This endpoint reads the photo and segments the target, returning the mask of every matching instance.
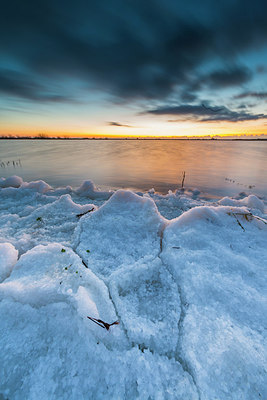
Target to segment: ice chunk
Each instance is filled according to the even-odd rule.
[[[264,327],[266,325],[265,300],[267,254],[266,250],[267,236],[267,225],[262,221],[248,217],[248,210],[243,207],[224,207],[198,207],[188,211],[168,225],[163,234],[163,251],[161,255],[164,264],[168,265],[176,282],[180,289],[182,302],[181,306],[183,317],[180,322],[179,356],[184,362],[194,378],[202,398],[207,399],[219,398],[228,399],[249,399],[266,397],[264,378],[265,371],[264,358],[266,361]]]
[[[52,187],[42,180],[38,180],[40,181],[34,181],[27,183],[29,182],[23,182],[21,186],[22,189],[32,189],[40,193],[45,193],[50,190],[52,190]]]
[[[191,400],[197,400],[197,392],[192,379],[176,359],[154,353],[144,349],[139,349],[137,345],[128,343],[121,325],[117,325],[108,331],[98,326],[86,318],[88,313],[111,323],[117,318],[106,287],[91,271],[85,268],[80,259],[72,250],[57,244],[46,246],[38,246],[21,257],[11,276],[0,285],[0,316],[1,320],[0,329],[0,392],[7,398],[35,400],[37,397],[42,399],[55,398],[81,399],[85,398],[102,399],[138,398],[146,400],[153,398],[179,398]],[[160,282],[166,281],[163,275]],[[156,296],[158,306],[160,298]],[[147,306],[152,305],[152,298]]]
[[[117,316],[115,312],[114,307],[109,297],[109,293],[106,285],[95,276],[90,270],[86,269],[81,260],[72,250],[59,244],[54,243],[47,246],[39,245],[21,256],[14,269],[11,276],[0,285],[0,300],[8,299],[26,305],[39,309],[55,303],[65,303],[75,310],[76,314],[81,317],[89,330],[103,339],[103,333],[102,329],[87,319],[87,316],[99,318],[109,323],[117,320]],[[116,330],[117,338],[114,344],[115,348],[119,340],[122,345],[125,341],[124,334],[120,326]]]
[[[76,233],[76,239],[77,251],[92,270],[99,275],[106,277],[123,265],[129,265],[140,259],[152,259],[156,257],[160,250],[160,235],[165,222],[158,212],[154,202],[149,198],[139,196],[130,191],[118,190],[106,203],[95,212],[88,215],[82,218]]]
[[[76,191],[77,194],[88,197],[92,199],[109,199],[110,197],[114,192],[112,191],[102,191],[98,190],[93,182],[89,180],[84,182],[83,183]]]
[[[82,285],[88,292],[92,302],[97,301],[103,318],[116,318],[116,314],[108,315],[114,309],[110,302],[108,292],[106,287],[90,270],[86,269],[81,260],[71,249],[59,244],[54,243],[47,246],[39,245],[21,256],[14,268],[11,276],[0,285],[0,298],[11,298],[21,303],[39,307],[55,302],[62,301],[73,301],[80,303],[81,293],[86,293],[81,289]],[[106,302],[110,304],[108,308]],[[89,300],[85,301],[89,304]],[[93,306],[91,310],[95,310]]]
[[[18,256],[18,252],[11,243],[0,243],[0,282],[1,282],[9,276],[14,266],[17,261]]]
[[[0,222],[3,226],[2,231],[5,237],[15,245],[19,250],[21,254],[38,244],[46,244],[55,241],[60,242],[65,245],[69,245],[72,240],[72,235],[76,227],[79,220],[78,216],[90,210],[94,210],[98,207],[92,204],[86,204],[82,206],[73,202],[70,195],[63,195],[58,198],[50,197],[36,193],[26,197],[26,201],[33,205],[29,206],[25,206],[24,197],[22,197],[21,202],[24,206],[24,211],[18,207],[11,211],[19,213],[20,219],[17,214],[0,217]],[[6,201],[11,198],[7,197]],[[18,195],[18,200],[21,198]]]
[[[253,229],[253,227],[258,227],[264,230],[266,225],[264,222],[265,220],[253,215],[246,207],[232,207],[222,206],[218,207],[212,206],[202,206],[200,207],[196,207],[184,213],[179,217],[172,221],[172,226],[183,227],[185,228],[190,226],[191,227],[198,225],[199,226],[208,227],[208,229],[214,229],[212,227],[222,225],[222,226],[235,225],[233,226],[239,225],[240,228],[244,230],[244,226],[248,226]],[[206,224],[210,224],[207,226]]]
[[[109,297],[109,293],[106,285],[95,276],[90,270],[86,269],[81,260],[71,249],[54,243],[47,246],[37,246],[23,255],[17,263],[10,277],[0,284],[0,300],[5,300],[14,301],[23,305],[32,307],[38,309],[54,305],[58,303],[62,303],[69,306],[83,322],[93,335],[99,338],[107,344],[112,341],[115,348],[124,346],[126,342],[125,334],[120,326],[116,326],[115,336],[105,336],[105,331],[89,320],[87,316],[95,318],[99,318],[109,323],[114,322],[117,318],[113,305]]]
[[[168,219],[172,219],[180,216],[183,212],[188,210],[194,207],[199,206],[204,204],[204,201],[198,199],[198,192],[195,188],[192,192],[186,191],[186,193],[178,191],[174,193],[170,190],[168,194],[164,195],[158,194],[151,190],[146,194],[144,195],[152,198],[157,206],[159,211],[164,217]]]
[[[12,177],[5,178],[1,178],[0,181],[0,188],[6,188],[10,187],[24,189],[33,189],[38,192],[40,193],[44,193],[52,189],[51,186],[42,180],[35,181],[29,182],[23,182],[23,178],[16,176],[10,176]]]
[[[257,209],[263,213],[264,211],[264,203],[257,196],[253,195],[250,195],[242,199],[238,200],[227,197],[225,197],[218,201],[219,204],[224,206],[228,206],[241,207],[245,206],[251,209]]]
[[[19,177],[14,175],[15,176],[13,176],[6,178],[1,178],[0,181],[0,189],[1,187],[4,188],[11,187],[18,188],[22,185],[23,181],[22,178]]]

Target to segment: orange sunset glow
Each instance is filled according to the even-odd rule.
[[[38,137],[86,138],[100,138],[104,137],[111,138],[119,138],[123,137],[127,138],[177,138],[212,137],[216,136],[224,138],[230,137],[241,138],[249,137],[253,138],[267,138],[267,124],[250,122],[240,123],[193,123],[189,122],[171,123],[167,124],[161,122],[157,123],[154,121],[150,124],[146,120],[141,127],[135,127],[134,125],[129,128],[125,127],[108,126],[103,124],[102,126],[95,126],[91,128],[86,126],[77,130],[62,123],[62,128],[55,129],[47,125],[28,126],[24,127],[6,123],[0,127],[0,136],[19,137]]]

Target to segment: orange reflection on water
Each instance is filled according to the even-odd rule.
[[[186,141],[165,140],[131,141],[127,140],[53,141],[48,140],[22,141],[8,140],[1,141],[0,158],[20,159],[23,167],[19,170],[1,169],[1,176],[9,176],[15,173],[21,176],[26,180],[43,179],[53,186],[70,185],[77,188],[83,180],[93,180],[97,185],[107,188],[123,187],[138,190],[147,190],[153,187],[158,191],[165,192],[169,189],[174,189],[180,186],[182,177],[182,171],[186,171],[185,187],[196,187],[207,192],[222,195],[248,191],[249,186],[257,186],[252,191],[263,194],[267,192],[266,172],[267,168],[267,142],[227,141]]]

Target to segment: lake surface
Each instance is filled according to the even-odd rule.
[[[185,187],[196,188],[213,196],[233,195],[241,192],[254,193],[267,198],[267,142],[261,141],[236,141],[144,140],[0,140],[0,176],[5,177],[16,175],[20,176],[26,181],[42,179],[54,187],[70,185],[77,188],[84,180],[92,180],[99,188],[129,188],[135,190],[148,190],[152,188],[162,193],[166,193],[169,189],[174,190],[181,186],[183,170],[185,174]]]

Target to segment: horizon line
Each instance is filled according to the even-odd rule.
[[[57,135],[42,133],[40,133],[36,135],[15,135],[17,134],[0,135],[0,140],[7,139],[7,140],[11,139],[50,140],[90,140],[110,140],[114,139],[119,140],[168,140],[172,139],[177,140],[197,140],[201,139],[210,140],[239,140],[267,140],[267,134],[224,134],[220,135],[216,134],[200,135],[189,135],[177,136],[173,135],[165,136],[138,135],[111,135],[95,134],[97,135],[87,134],[68,135],[66,134]]]

